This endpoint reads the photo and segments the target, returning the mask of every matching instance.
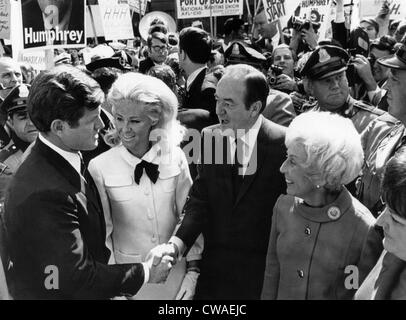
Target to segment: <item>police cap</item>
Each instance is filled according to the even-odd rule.
[[[116,68],[121,70],[126,71],[132,70],[132,58],[124,51],[117,51],[112,57],[108,58],[96,59],[98,60],[93,61],[86,65],[87,70],[91,72],[95,71],[96,69],[104,67]]]
[[[224,54],[225,61],[225,65],[236,64],[248,64],[253,66],[259,68],[267,61],[265,56],[249,46],[238,41],[235,41],[227,48]]]
[[[306,77],[310,79],[316,80],[325,78],[339,73],[347,69],[347,65],[350,58],[347,52],[343,49],[337,46],[329,45],[325,45],[317,47],[310,55],[307,61],[304,65],[300,73],[302,77]]]
[[[1,105],[0,109],[3,114],[9,114],[16,111],[21,110],[26,110],[27,108],[27,102],[30,89],[31,86],[27,84],[20,84],[11,90]]]

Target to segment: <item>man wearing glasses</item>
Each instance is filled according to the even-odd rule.
[[[139,63],[139,72],[145,74],[147,73],[150,68],[156,65],[160,65],[164,63],[168,55],[168,38],[164,33],[160,32],[154,32],[148,36],[147,40],[148,50],[148,57]]]

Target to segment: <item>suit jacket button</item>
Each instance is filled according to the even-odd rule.
[[[304,273],[303,270],[299,270],[298,268],[297,272],[299,277],[302,278],[304,277]]]
[[[311,229],[308,227],[305,228],[305,233],[306,235],[310,235],[311,233]]]

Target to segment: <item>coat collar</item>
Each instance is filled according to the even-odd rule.
[[[87,192],[89,185],[83,177],[71,166],[69,162],[56,152],[42,142],[37,138],[34,146],[31,152],[32,154],[39,153],[50,165],[54,167],[57,172],[65,178],[74,189],[76,193],[80,193],[85,196],[86,199],[89,199],[92,204],[98,209],[100,209],[100,203],[98,198],[98,194],[94,194],[93,192]]]
[[[301,198],[295,198],[294,206],[298,213],[306,219],[318,223],[324,223],[329,222],[336,221],[342,218],[349,210],[352,204],[352,197],[348,190],[344,186],[343,189],[340,193],[336,200],[332,203],[325,206],[321,208],[315,208],[307,206]]]

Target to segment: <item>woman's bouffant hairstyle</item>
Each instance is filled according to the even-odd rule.
[[[120,75],[112,87],[108,95],[107,101],[111,103],[113,115],[122,102],[132,101],[134,108],[143,103],[147,116],[152,120],[158,120],[152,129],[150,135],[150,141],[154,142],[158,141],[162,144],[166,141],[165,147],[171,147],[179,145],[182,140],[185,133],[185,129],[176,118],[177,118],[178,101],[176,96],[168,86],[164,82],[157,78],[150,76],[132,72]],[[120,143],[118,133],[114,128],[105,135],[105,142],[111,146],[114,146]]]
[[[287,130],[285,143],[288,148],[293,145],[301,147],[305,153],[306,160],[300,164],[305,170],[308,178],[318,185],[320,181],[324,183],[324,187],[330,191],[336,191],[340,189],[342,185],[346,185],[352,181],[360,174],[363,163],[364,156],[360,136],[356,130],[351,120],[329,112],[310,111],[297,116],[291,123]]]

